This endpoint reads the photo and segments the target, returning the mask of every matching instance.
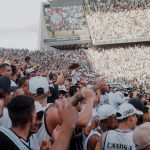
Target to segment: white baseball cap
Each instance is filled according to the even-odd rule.
[[[114,93],[109,93],[109,102],[112,107],[117,110],[118,110],[120,105],[125,102],[124,96],[123,93],[122,93],[119,91],[118,91]]]
[[[118,111],[119,115],[118,117],[117,115],[117,119],[120,120],[130,116],[134,114],[140,115],[144,114],[140,111],[136,110],[134,106],[128,103],[125,103],[121,104]]]
[[[150,122],[146,122],[148,123],[145,123],[137,127],[136,128],[134,131],[133,136],[133,140],[138,149],[143,149],[147,147],[149,144],[150,146]]]
[[[59,91],[63,91],[67,92],[65,85],[59,85],[58,88]]]
[[[49,86],[47,78],[39,76],[35,76],[37,77],[32,77],[29,81],[29,91],[33,94],[37,94],[37,89],[42,88],[43,88],[45,94],[46,93],[49,91]]]
[[[116,115],[116,111],[111,105],[105,104],[101,106],[100,106],[97,111],[97,115],[99,116],[100,120],[102,120],[106,119],[111,116],[114,115]]]

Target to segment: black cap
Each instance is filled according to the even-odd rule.
[[[144,113],[148,112],[149,108],[145,106],[143,101],[138,98],[133,98],[129,100],[128,103],[132,104],[136,109],[142,111]]]
[[[5,92],[12,92],[16,91],[17,87],[18,86],[11,86],[11,81],[9,77],[5,76],[1,76],[0,79],[0,89],[1,89]]]

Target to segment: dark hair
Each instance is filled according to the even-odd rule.
[[[122,119],[120,119],[119,118],[118,123],[126,122],[130,116],[127,117]]]
[[[0,65],[0,69],[4,69],[6,67],[10,67],[10,65],[6,63],[4,63]]]
[[[72,79],[70,78],[65,79],[70,82],[72,82]]]
[[[49,79],[52,80],[54,76],[54,75],[51,71],[49,74]]]
[[[4,92],[1,88],[0,90],[0,99],[4,98],[5,96]]]
[[[66,95],[67,92],[62,90],[59,91],[59,96],[61,94]]]
[[[32,120],[32,114],[35,108],[34,103],[34,99],[31,97],[23,95],[19,95],[21,96],[17,96],[13,98],[12,99],[10,103],[9,103],[7,107],[8,107],[8,111],[10,119],[11,119],[12,125],[14,127],[19,127],[23,129],[25,128],[26,124]]]
[[[99,121],[101,125],[103,123],[104,123],[109,119],[107,118]]]
[[[11,66],[12,72],[12,76],[17,74],[17,70],[16,66],[12,65]]]
[[[30,56],[26,56],[25,59],[25,61],[31,60],[31,57]]]
[[[129,119],[127,118],[131,116],[129,116],[127,117],[126,117],[122,119],[116,119],[118,120],[118,124],[119,123],[125,122]],[[116,115],[116,117],[121,117],[122,115],[121,114],[117,112]]]
[[[77,94],[77,89],[79,88],[80,90],[80,87],[78,86],[71,86],[69,90],[69,95],[70,97],[73,96],[76,92]]]
[[[37,91],[37,95],[41,95],[44,94],[44,89],[42,88],[38,88]]]
[[[68,68],[71,70],[78,68],[80,65],[81,64],[76,63],[72,63]]]
[[[19,79],[18,83],[18,87],[21,88],[22,86],[26,81],[27,80],[31,79],[28,77],[23,77]]]

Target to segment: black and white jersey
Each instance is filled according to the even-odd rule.
[[[40,146],[38,142],[38,140],[36,134],[32,134],[29,139],[27,143],[31,148],[33,150],[40,150]]]
[[[19,149],[14,142],[7,137],[4,133],[0,131],[0,150],[19,150]]]
[[[12,126],[12,125],[11,121],[9,117],[8,110],[7,108],[4,108],[3,113],[3,115],[0,119],[0,126],[6,127],[7,128],[11,128]]]
[[[19,136],[11,130],[7,128],[3,127],[0,127],[0,149],[3,150],[33,150],[30,146],[30,141],[27,141],[23,139],[23,138]]]
[[[84,150],[88,150],[88,142],[91,137],[95,135],[98,135],[96,136],[101,137],[102,134],[103,133],[96,130],[91,130],[87,138],[86,139],[85,143],[84,144]]]
[[[126,131],[117,129],[116,130],[112,130],[105,132],[102,136],[102,144],[103,150],[136,150],[136,147],[133,141],[133,131],[129,130]]]

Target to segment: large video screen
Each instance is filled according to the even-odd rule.
[[[44,10],[45,19],[48,31],[52,32],[56,31],[67,30],[82,30],[86,28],[87,27],[85,13],[84,15],[84,10],[82,6],[78,5],[79,6],[75,6],[57,7],[53,7],[51,8],[45,7]]]

